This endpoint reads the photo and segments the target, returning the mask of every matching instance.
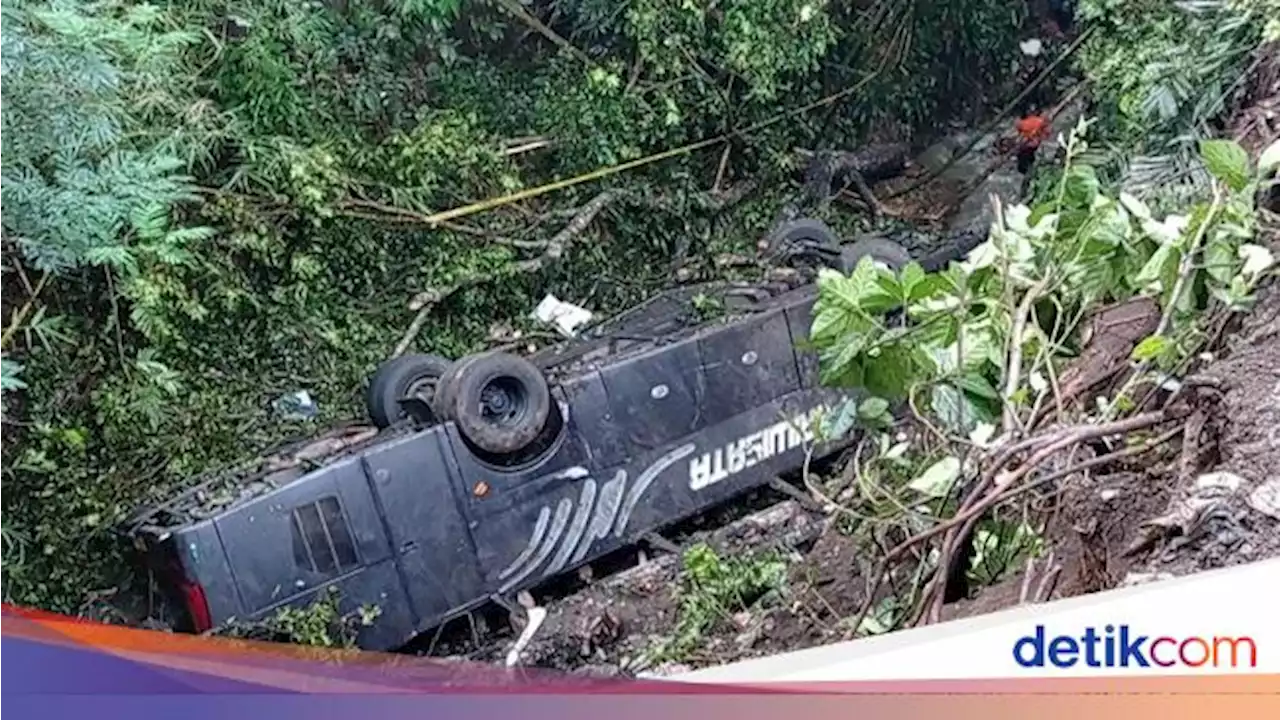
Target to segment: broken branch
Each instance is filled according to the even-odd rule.
[[[1019,388],[1022,359],[1023,337],[1031,307],[1043,291],[1047,283],[1047,279],[1042,279],[1027,290],[1015,313],[1009,340],[1008,360],[1006,364],[1008,375],[1003,395],[1003,431],[1009,433],[1021,429],[1014,406],[1013,397]]]
[[[566,227],[541,246],[544,252],[537,257],[516,262],[506,275],[537,272],[560,258],[576,236],[582,233],[614,197],[612,191],[605,191],[600,193],[580,209]],[[418,311],[392,353],[392,358],[403,355],[421,330],[433,308],[447,298],[466,288],[477,286],[504,275],[471,275],[445,287],[426,290],[415,295],[410,303],[410,309]]]
[[[1003,449],[997,457],[997,463],[986,471],[970,496],[964,500],[954,516],[905,540],[888,551],[877,564],[874,579],[863,607],[846,636],[851,638],[868,615],[876,594],[890,570],[892,563],[905,555],[913,548],[945,532],[937,568],[948,568],[961,540],[969,535],[981,517],[993,507],[1037,488],[1090,468],[1149,451],[1171,439],[1183,429],[1181,425],[1144,444],[1121,449],[1048,474],[1031,482],[1019,483],[1022,479],[1055,453],[1087,440],[1128,433],[1184,417],[1186,412],[1155,411],[1113,422],[1052,429]],[[939,570],[923,589],[913,622],[937,620],[946,590],[947,580],[945,571]],[[1019,452],[1039,448],[1013,472],[1003,472],[1004,468]]]

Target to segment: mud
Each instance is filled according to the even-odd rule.
[[[534,640],[520,657],[523,665],[569,670],[613,668],[618,672],[637,672],[653,669],[647,657],[676,625],[679,614],[678,586],[682,559],[674,553],[644,558],[640,564],[592,584],[576,594],[548,605],[548,615]],[[684,546],[703,541],[722,555],[754,554],[775,550],[794,560],[822,555],[813,543],[826,536],[827,518],[810,512],[793,501],[785,501],[763,511],[751,514],[714,531],[695,533],[685,539]],[[749,656],[765,638],[775,637],[779,629],[774,607],[742,610],[727,618],[707,636],[707,642],[690,660],[714,661],[725,656]],[[495,643],[471,657],[495,662],[507,654],[506,643]],[[807,563],[801,562],[793,567],[793,574]]]
[[[1240,564],[1280,555],[1280,517],[1275,517],[1276,502],[1262,496],[1280,483],[1280,283],[1273,283],[1259,292],[1256,308],[1229,343],[1222,357],[1208,364],[1201,373],[1221,383],[1219,442],[1220,461],[1212,470],[1233,475],[1239,482],[1204,520],[1190,528],[1190,534],[1175,538],[1145,559],[1140,568],[1145,572],[1183,575],[1200,570]],[[1202,492],[1204,473],[1194,477],[1178,477],[1172,503],[1182,503]],[[1264,237],[1272,253],[1280,253],[1280,227],[1271,227]]]

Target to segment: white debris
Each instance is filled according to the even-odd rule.
[[[533,312],[533,317],[541,322],[555,326],[561,333],[569,337],[575,336],[578,328],[592,319],[593,315],[590,311],[574,304],[562,301],[549,293],[538,305]]]
[[[1234,494],[1244,483],[1244,479],[1238,475],[1227,472],[1213,472],[1200,475],[1196,481],[1196,494],[1203,497],[1215,495]]]
[[[1280,521],[1280,477],[1275,477],[1263,483],[1253,490],[1246,501],[1255,510]]]
[[[319,411],[318,406],[307,390],[300,390],[280,397],[273,402],[273,406],[276,412],[286,420],[309,420],[315,418]]]
[[[1179,530],[1181,535],[1188,536],[1208,517],[1224,509],[1232,498],[1238,493],[1245,480],[1241,477],[1228,472],[1213,472],[1200,475],[1189,492],[1171,504],[1169,510],[1162,516],[1147,521],[1144,525]]]
[[[547,613],[546,608],[536,607],[526,609],[528,622],[515,644],[506,657],[506,667],[513,667],[518,664],[522,653],[532,640],[546,619]]]
[[[1041,40],[1037,38],[1032,38],[1019,43],[1020,50],[1025,55],[1032,57],[1039,56],[1043,50],[1043,44]]]

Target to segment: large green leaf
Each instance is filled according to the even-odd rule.
[[[1235,141],[1218,139],[1219,140],[1203,140],[1200,144],[1200,154],[1208,171],[1233,190],[1238,191],[1243,190],[1248,184],[1250,177],[1249,159],[1244,149]]]
[[[1085,165],[1073,165],[1068,171],[1065,183],[1065,202],[1072,207],[1086,209],[1090,207],[1099,192],[1100,184],[1096,173],[1092,167]]]
[[[865,373],[864,382],[866,389],[874,395],[894,399],[903,397],[912,382],[917,378],[919,363],[911,348],[900,346],[881,347],[875,356],[866,358],[864,363]]]

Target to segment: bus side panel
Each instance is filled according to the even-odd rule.
[[[219,517],[215,522],[247,613],[253,614],[304,595],[362,567],[371,566],[388,559],[390,552],[359,458],[353,457],[326,467],[272,493],[255,499]]]
[[[805,388],[820,387],[820,372],[818,355],[811,351],[803,350],[798,346],[809,340],[814,314],[816,298],[808,298],[785,307],[785,313],[790,334],[790,339],[800,377],[801,386]]]
[[[347,575],[257,613],[255,619],[269,619],[283,607],[290,606],[304,610],[325,597],[324,593],[331,588],[335,589],[338,611],[345,618],[355,618],[362,608],[376,609],[376,614],[367,625],[355,625],[357,646],[365,650],[380,651],[394,650],[409,641],[417,631],[395,562],[388,559],[361,568]]]
[[[375,447],[363,456],[368,476],[386,525],[392,548],[420,628],[429,627],[487,596],[471,532],[459,509],[461,505],[449,476],[457,472],[442,433],[435,429]]]

